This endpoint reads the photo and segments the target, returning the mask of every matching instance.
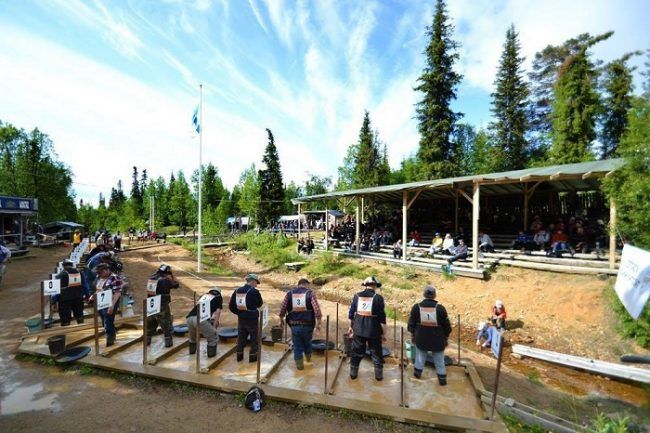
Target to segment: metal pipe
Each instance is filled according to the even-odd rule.
[[[325,363],[324,386],[324,394],[328,394],[328,358],[329,360],[328,354],[329,350],[328,348],[329,338],[329,334],[330,316],[328,315],[326,319],[326,327],[325,350]]]
[[[261,361],[262,343],[261,345],[262,335],[263,313],[260,309],[258,317],[258,340],[257,363],[257,380],[256,382],[259,386],[261,378]],[[250,358],[250,353],[249,356]]]
[[[396,321],[396,308],[394,308],[393,311],[394,311],[393,326],[393,334],[394,343],[393,352],[396,353],[397,343],[397,339],[396,341],[397,336]]]
[[[41,330],[45,330],[45,321],[44,323],[45,318],[44,307],[45,309],[44,300],[44,288],[42,284],[41,287],[40,293],[41,303],[40,301],[41,307],[40,311],[41,315],[41,327],[40,325]]]
[[[335,340],[336,349],[339,350],[339,304],[337,301],[336,306],[336,335]]]
[[[143,331],[143,365],[146,365],[148,360],[148,356],[147,333],[147,299],[142,299],[142,309]]]
[[[201,346],[200,341],[200,313],[196,298],[196,294],[194,291],[193,296],[193,300],[196,313],[196,327],[195,331],[196,351],[196,374],[200,373],[200,350]]]
[[[405,328],[401,327],[401,336],[400,359],[400,397],[401,401],[400,406],[403,407],[405,406],[404,397],[404,329]]]
[[[98,316],[97,303],[97,298],[96,295],[93,304],[93,313],[94,331],[95,353],[96,356],[100,355],[99,354],[99,345],[98,324],[98,319],[97,314]]]
[[[460,367],[461,361],[461,323],[460,314],[457,314],[457,319],[458,337],[458,341],[457,345],[458,353],[457,365],[459,365]]]

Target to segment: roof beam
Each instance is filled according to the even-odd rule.
[[[527,189],[528,196],[529,200],[532,196],[535,190],[543,181],[538,181],[531,187]]]
[[[456,190],[471,204],[473,204],[472,196],[471,198],[466,192],[459,188],[459,189]]]
[[[412,199],[408,202],[407,207],[409,210],[415,201],[419,196],[423,190],[424,189],[420,189],[416,191],[415,194]],[[408,192],[407,195],[408,197]]]

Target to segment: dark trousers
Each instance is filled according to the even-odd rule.
[[[236,353],[243,353],[248,337],[250,336],[250,354],[257,354],[259,345],[258,344],[258,318],[252,319],[238,318],[238,335]]]
[[[161,309],[160,313],[147,317],[147,335],[152,337],[156,333],[158,326],[160,326],[166,338],[172,336],[173,326],[172,322],[172,318],[170,309],[169,304],[165,305],[161,305]]]
[[[116,329],[114,324],[117,304],[113,306],[113,313],[109,315],[108,313],[108,309],[99,310],[100,316],[101,316],[103,325],[105,329],[105,333],[108,340],[114,340],[116,337]]]
[[[464,254],[455,255],[451,258],[447,259],[448,263],[450,264],[454,262],[454,261],[461,260],[461,259],[464,260],[468,257],[466,253]]]
[[[366,347],[370,348],[373,364],[377,367],[383,367],[383,358],[381,341],[381,337],[375,338],[369,338],[353,335],[351,360],[350,361],[351,365],[358,367],[366,352]]]
[[[62,326],[66,326],[70,324],[73,313],[75,318],[79,324],[84,322],[83,299],[79,298],[80,299],[74,299],[63,301],[59,301],[59,311],[60,321]]]

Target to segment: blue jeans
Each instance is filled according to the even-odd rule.
[[[440,351],[438,352],[430,352],[432,353],[437,375],[442,376],[446,375],[445,361],[444,356],[444,351]],[[420,349],[416,347],[416,354],[415,359],[414,368],[421,371],[423,370],[425,364],[426,358],[428,352]]]
[[[105,334],[108,339],[115,339],[116,335],[116,329],[114,324],[116,311],[114,306],[112,314],[108,315],[108,309],[99,310],[99,313],[102,319],[102,322],[105,329]]]
[[[303,353],[309,355],[312,353],[312,341],[314,328],[310,326],[295,325],[291,327],[292,334],[293,350],[294,359],[298,360],[303,358]]]

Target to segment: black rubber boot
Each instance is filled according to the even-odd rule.
[[[114,345],[115,343],[115,338],[117,337],[107,337],[106,347],[109,347]]]
[[[304,363],[303,358],[300,358],[295,360],[296,368],[299,370],[304,370]]]
[[[165,339],[164,346],[167,347],[172,347],[173,345],[173,337],[171,336],[165,336],[164,341]]]
[[[446,386],[447,384],[447,382],[446,375],[438,375],[438,380],[440,385],[442,386]]]
[[[304,356],[305,354],[305,359],[307,362],[311,362],[311,355],[313,354],[309,353],[310,354],[305,353]]]
[[[420,379],[422,375],[423,370],[415,369],[414,367],[414,377]]]
[[[237,362],[239,362],[243,361],[244,356],[243,352],[237,352],[236,354],[236,358]]]
[[[355,379],[358,377],[359,366],[350,365],[350,378],[354,380]]]
[[[383,379],[383,367],[381,366],[375,366],[374,371],[375,375],[375,379],[378,381],[382,381]]]
[[[216,356],[217,350],[217,346],[209,346],[208,344],[207,349],[207,357],[210,358]]]
[[[190,341],[189,346],[189,354],[192,355],[196,353],[196,349],[197,347],[196,343],[191,343]]]
[[[152,336],[146,336],[146,340],[147,346],[151,345],[152,340]]]
[[[249,354],[249,363],[257,362],[257,354]]]

